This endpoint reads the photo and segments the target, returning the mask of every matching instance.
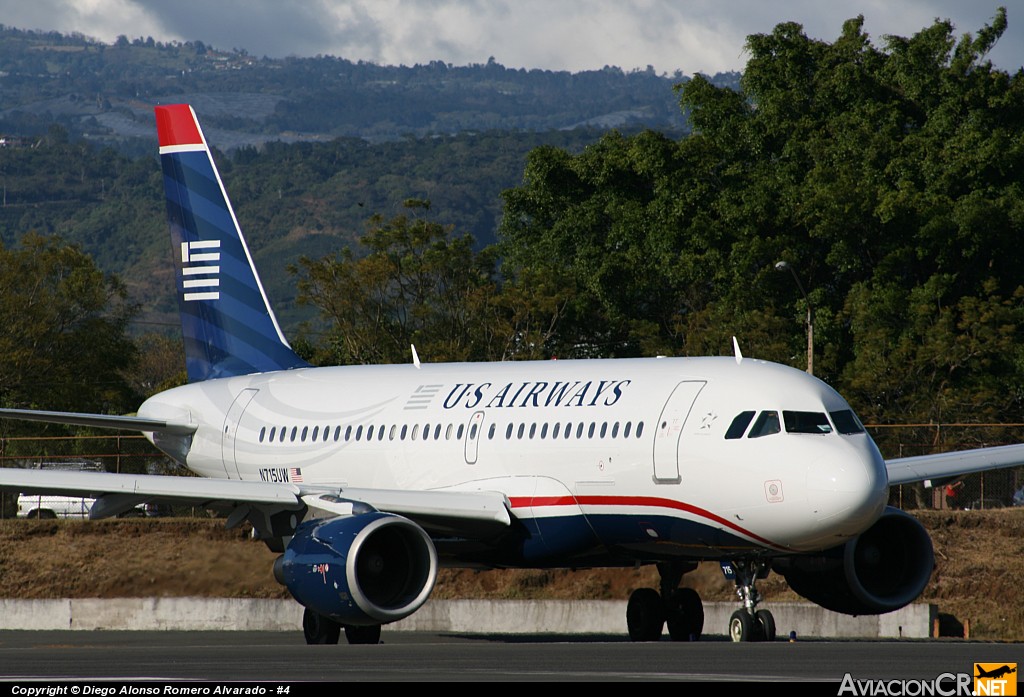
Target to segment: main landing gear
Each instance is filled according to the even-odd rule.
[[[769,610],[755,610],[761,599],[756,587],[756,580],[766,578],[769,571],[768,565],[762,561],[745,560],[731,563],[731,569],[737,593],[744,607],[732,613],[729,623],[729,635],[733,642],[762,641],[774,641],[776,637],[776,627],[774,617]],[[726,571],[727,578],[730,572]]]
[[[664,562],[657,565],[661,579],[659,592],[651,588],[639,588],[632,593],[627,604],[627,625],[630,638],[634,641],[658,641],[666,624],[673,641],[698,641],[703,631],[704,618],[703,605],[697,592],[692,589],[678,587],[683,575],[695,569],[698,565],[693,562]]]
[[[673,641],[695,641],[700,639],[704,622],[703,605],[697,592],[692,589],[678,587],[683,575],[695,569],[697,564],[693,562],[663,562],[657,566],[661,578],[660,592],[650,588],[639,588],[632,593],[627,604],[627,628],[632,641],[658,641],[666,625]],[[767,577],[770,569],[765,561],[741,560],[722,565],[726,577],[734,581],[743,607],[731,615],[728,627],[729,635],[733,642],[774,641],[776,637],[776,625],[771,611],[755,609],[761,599],[756,587],[756,581]]]
[[[343,625],[327,617],[306,608],[303,614],[303,631],[307,644],[338,644],[342,628],[344,628],[346,639],[349,644],[379,644],[381,634],[381,625],[358,626],[348,625]]]

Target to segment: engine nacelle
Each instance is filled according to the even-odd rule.
[[[896,610],[914,601],[926,587],[934,567],[933,547],[928,533],[917,520],[900,510],[889,507],[871,528],[843,545],[816,556],[778,559],[772,569],[784,576],[792,589],[801,596],[829,610],[852,615],[882,614]]]
[[[358,626],[393,622],[409,616],[423,605],[433,588],[437,571],[437,555],[433,544],[426,532],[410,520],[393,514],[373,512],[354,516],[307,521],[299,526],[283,554],[274,564],[274,575],[303,606],[343,624]]]

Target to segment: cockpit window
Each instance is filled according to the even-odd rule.
[[[784,411],[783,416],[787,433],[818,434],[826,434],[832,432],[832,427],[824,413],[814,412],[792,411]]]
[[[725,439],[737,439],[742,438],[743,434],[753,418],[755,411],[744,411],[736,416],[729,427],[725,435]]]
[[[850,410],[842,410],[829,413],[839,433],[846,435],[861,433],[865,430],[858,417]]]
[[[780,432],[780,423],[777,411],[763,411],[758,416],[747,437],[754,438],[775,434]]]

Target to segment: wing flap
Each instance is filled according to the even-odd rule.
[[[886,465],[890,485],[906,484],[931,479],[950,477],[988,470],[1020,466],[1024,466],[1024,444],[1002,446],[886,460]]]

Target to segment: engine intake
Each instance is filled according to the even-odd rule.
[[[916,599],[926,587],[934,567],[933,547],[928,533],[917,520],[900,510],[889,507],[872,527],[847,543],[816,556],[779,559],[773,565],[774,570],[784,576],[792,589],[801,596],[832,611],[853,615],[883,614],[903,607]]]
[[[356,626],[394,622],[410,615],[423,605],[433,588],[437,571],[437,556],[432,542],[424,530],[410,520],[393,514],[374,512],[355,516],[309,521],[300,525],[283,555],[276,560],[274,567],[275,578],[304,606],[344,624]]]

